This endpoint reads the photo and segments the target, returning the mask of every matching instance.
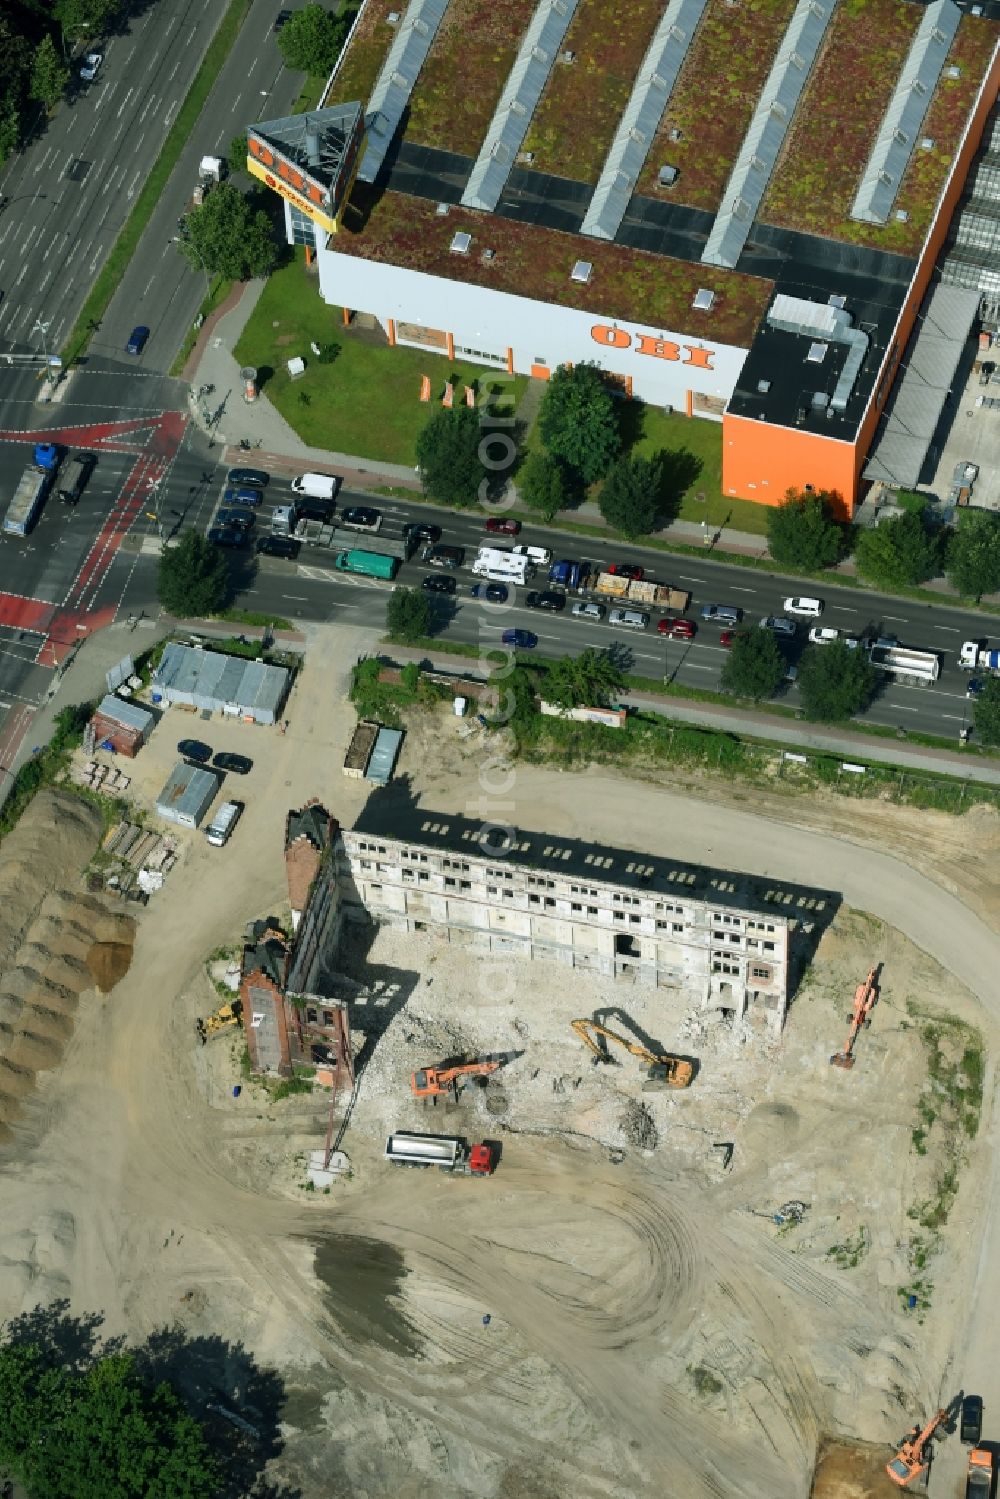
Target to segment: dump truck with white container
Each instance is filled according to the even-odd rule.
[[[471,1144],[461,1137],[426,1135],[408,1131],[397,1131],[388,1138],[384,1157],[393,1164],[420,1167],[435,1167],[453,1173],[480,1176],[492,1176],[497,1164],[496,1148],[489,1143]]]
[[[58,448],[53,444],[40,443],[35,445],[33,462],[27,466],[20,478],[9,503],[3,519],[2,528],[5,533],[20,536],[27,535],[38,516],[58,469],[60,456]]]
[[[936,652],[907,648],[896,644],[890,645],[877,642],[869,647],[869,657],[872,665],[898,680],[902,680],[921,685],[927,685],[937,680],[941,671],[940,658]]]

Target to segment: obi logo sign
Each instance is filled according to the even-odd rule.
[[[646,334],[631,335],[627,331],[607,325],[594,325],[591,329],[591,338],[602,347],[620,349],[631,348],[636,353],[708,370],[713,370],[713,350],[702,346],[692,346]]]

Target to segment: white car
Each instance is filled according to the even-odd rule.
[[[90,83],[95,80],[103,62],[103,54],[94,52],[86,55],[79,71],[79,75],[82,81]]]
[[[793,596],[785,599],[783,603],[783,611],[787,614],[818,618],[823,612],[824,604],[821,599],[813,597],[797,597]]]
[[[836,628],[815,626],[809,630],[808,639],[810,643],[820,645],[838,641],[840,632]]]

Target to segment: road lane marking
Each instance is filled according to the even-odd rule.
[[[889,616],[883,616],[884,621],[897,622],[906,624],[910,622],[902,617]]]
[[[308,596],[302,596],[282,595],[281,597],[286,600],[292,601],[309,602]]]
[[[951,633],[961,633],[959,627],[951,627],[936,624],[932,626],[940,631]]]

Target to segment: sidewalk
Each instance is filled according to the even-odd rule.
[[[668,720],[756,738],[826,754],[841,755],[858,762],[865,761],[1000,786],[1000,759],[988,759],[909,743],[904,739],[884,739],[837,726],[828,727],[757,711],[653,693],[625,692],[621,701],[632,708],[654,712]],[[411,661],[426,663],[440,673],[476,680],[486,680],[488,672],[477,658],[456,655],[391,644],[379,650],[380,659],[402,666]]]

